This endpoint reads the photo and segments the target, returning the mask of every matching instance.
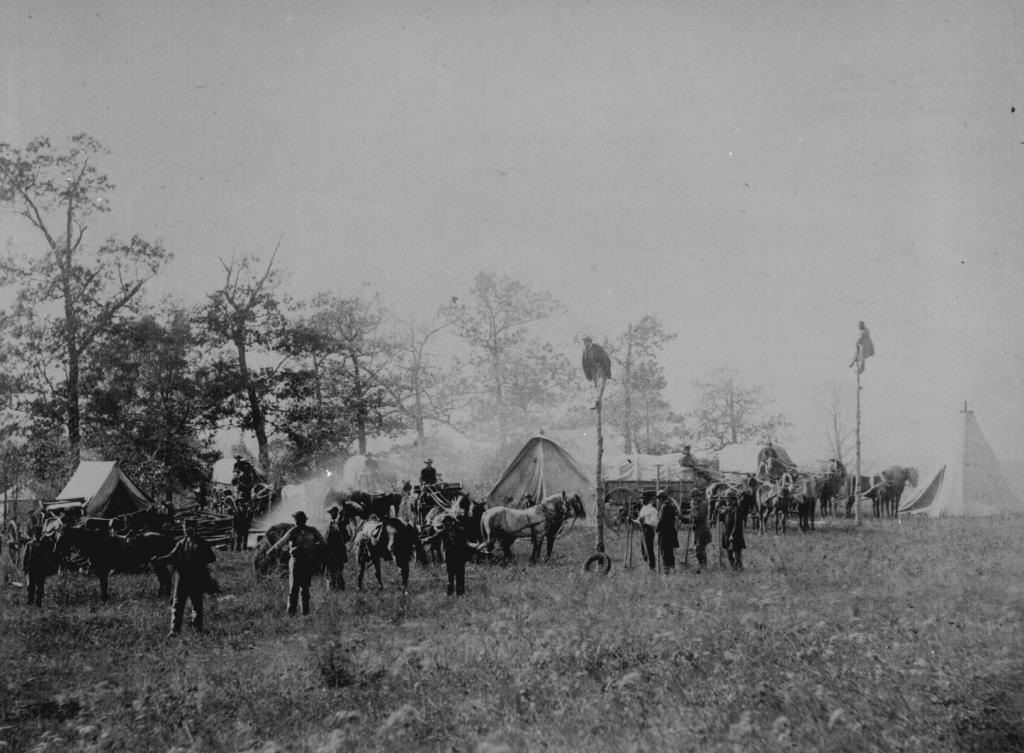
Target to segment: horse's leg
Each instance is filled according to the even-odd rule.
[[[105,602],[109,600],[109,570],[98,570],[97,575],[99,579],[101,600]]]
[[[359,571],[357,579],[357,588],[360,592],[364,590],[364,575],[367,563],[361,556],[359,559]]]
[[[550,560],[552,554],[553,546],[556,536],[556,532],[550,532],[547,536],[546,560]]]
[[[380,560],[378,557],[374,557],[373,560],[374,573],[378,584],[378,590],[381,591],[383,590],[383,586],[381,568]]]

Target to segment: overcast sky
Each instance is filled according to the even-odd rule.
[[[664,353],[671,401],[678,412],[693,405],[693,381],[719,365],[732,365],[765,390],[794,423],[793,454],[808,461],[821,458],[823,406],[840,383],[852,414],[854,375],[848,368],[860,318],[869,324],[878,350],[864,374],[864,456],[876,464],[938,460],[945,428],[967,400],[1000,458],[1024,461],[1024,353],[1022,335],[1024,168],[1021,2],[714,2],[554,2],[392,3],[22,2],[0,4],[0,140],[21,146],[34,136],[89,132],[112,151],[103,167],[116,184],[110,230],[161,240],[177,257],[155,292],[196,298],[219,281],[218,255],[269,253],[282,238],[280,258],[299,297],[329,288],[346,295],[379,293],[398,312],[423,316],[467,289],[480,269],[524,279],[565,303],[546,334],[576,362],[583,333],[605,340],[647,312],[681,334]],[[0,234],[11,238],[18,218],[0,213]]]

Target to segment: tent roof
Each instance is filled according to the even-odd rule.
[[[45,505],[51,509],[65,507],[76,503],[82,505],[87,516],[98,517],[110,517],[142,509],[154,502],[112,461],[82,461],[69,481],[53,502]]]
[[[964,410],[950,434],[949,445],[944,462],[925,475],[917,488],[905,490],[898,509],[901,514],[925,514],[932,517],[986,516],[1024,512],[1021,497],[1008,481],[999,462],[983,434],[973,412]]]

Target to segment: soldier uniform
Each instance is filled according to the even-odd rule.
[[[247,541],[249,529],[252,521],[252,508],[239,502],[234,508],[232,515],[232,526],[233,532],[232,547],[232,551],[245,551],[247,547]]]
[[[42,528],[34,527],[31,537],[26,544],[23,556],[23,571],[27,578],[27,604],[41,607],[44,593],[46,577],[52,573],[54,565],[54,551],[53,544],[42,537]]]
[[[268,550],[267,555],[272,554],[286,545],[290,545],[289,579],[289,592],[287,606],[287,615],[295,616],[301,598],[302,615],[310,614],[310,586],[316,563],[318,550],[326,549],[326,543],[318,530],[306,525],[307,517],[302,510],[292,514],[296,524],[286,532],[279,541]]]
[[[173,549],[167,555],[151,558],[151,564],[172,564],[175,571],[173,591],[171,637],[180,634],[186,602],[191,601],[193,612],[192,626],[197,631],[203,631],[203,598],[206,591],[210,590],[212,584],[208,566],[216,560],[212,547],[197,532],[197,524],[195,520],[184,520],[183,525],[184,536],[177,541]]]
[[[727,552],[729,561],[734,570],[743,570],[742,553],[745,546],[742,515],[740,509],[738,495],[734,492],[729,492],[727,496],[726,508],[722,524],[721,545]]]
[[[678,535],[676,526],[678,509],[673,501],[666,493],[660,493],[657,498],[662,501],[657,525],[658,541],[664,573],[673,573],[675,566],[675,549],[679,547]]]
[[[709,516],[708,503],[704,495],[695,489],[691,494],[691,526],[698,565],[696,572],[701,572],[707,565],[706,547],[711,543],[711,534],[709,524]]]
[[[327,554],[327,560],[326,564],[329,587],[333,590],[344,590],[345,586],[343,571],[348,558],[346,543],[349,539],[348,529],[339,521],[338,515],[340,511],[336,505],[327,510],[331,518],[326,538]]]
[[[465,568],[467,540],[464,528],[450,515],[446,515],[441,518],[441,527],[422,542],[425,546],[439,540],[442,545],[448,580],[447,591],[448,595],[462,596],[465,592]]]

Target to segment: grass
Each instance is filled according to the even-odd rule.
[[[620,540],[608,538],[616,564],[607,578],[580,572],[593,535],[580,527],[558,543],[552,563],[529,567],[520,542],[518,566],[470,565],[467,597],[445,597],[443,568],[416,569],[408,598],[400,595],[397,569],[386,563],[386,591],[327,593],[322,579],[315,582],[313,616],[289,619],[284,615],[285,582],[253,580],[248,555],[222,552],[215,571],[226,593],[208,605],[208,634],[167,641],[170,605],[154,597],[155,577],[113,576],[113,602],[100,604],[95,579],[64,575],[48,581],[47,604],[41,612],[22,605],[23,589],[0,590],[0,751],[347,751],[358,750],[517,751],[995,751],[1024,750],[1024,558],[1021,554],[1024,520],[987,520],[832,523],[809,535],[748,535],[747,570],[738,575],[726,570],[659,576],[622,568]]]

